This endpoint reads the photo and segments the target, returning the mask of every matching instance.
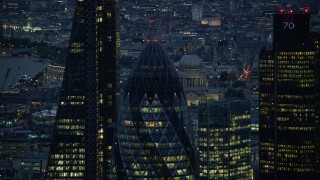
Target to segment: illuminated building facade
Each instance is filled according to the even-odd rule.
[[[259,127],[260,131],[260,153],[259,157],[260,169],[260,179],[266,180],[279,179],[320,179],[319,173],[320,169],[319,163],[319,46],[317,51],[315,41],[310,38],[309,26],[310,15],[307,8],[302,12],[297,12],[281,10],[273,16],[274,26],[274,42],[272,51],[263,49],[260,54],[260,84],[259,105],[260,123]]]
[[[117,126],[117,132],[115,150],[115,160],[118,179],[196,179],[196,161],[194,147],[193,143],[192,128],[187,109],[186,98],[177,73],[172,63],[164,49],[160,44],[156,42],[149,42],[141,53],[138,61],[135,65],[128,79],[128,83],[124,90],[123,98],[121,101],[120,117]]]
[[[200,58],[196,55],[185,55],[180,59],[178,69],[178,74],[185,93],[187,97],[187,102],[188,106],[195,105],[196,105],[201,101],[211,98],[208,96],[212,95],[207,92],[207,81],[206,74]]]
[[[67,59],[62,85],[57,113],[55,128],[47,166],[46,179],[105,179],[110,178],[110,165],[113,140],[113,122],[117,120],[116,97],[116,50],[117,46],[116,37],[116,0],[79,0],[76,7],[69,47],[69,53]]]
[[[208,78],[207,80],[208,73],[205,69],[200,58],[196,55],[183,55],[181,59],[180,58],[179,63],[178,67],[177,65],[179,78],[184,90],[187,97],[187,102],[188,106],[197,105],[202,101],[211,100],[219,100],[221,96],[221,94],[213,89],[209,89],[208,86]]]
[[[230,179],[245,180],[252,179],[253,172],[251,166],[251,147],[250,124],[250,102],[246,100],[227,100],[223,101],[211,101],[199,104],[199,129],[198,133],[199,137],[198,143],[199,153],[199,179]]]
[[[181,83],[183,86],[185,91],[195,91],[206,90],[207,88],[207,80],[205,70],[202,63],[200,58],[196,55],[185,55],[180,59],[178,69],[179,69],[178,73],[180,78]]]
[[[61,84],[63,80],[63,76],[65,68],[64,66],[59,66],[48,64],[47,67],[44,72],[44,80],[46,84],[50,84],[55,83]]]

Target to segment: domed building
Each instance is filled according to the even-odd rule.
[[[196,55],[184,55],[180,60],[179,62],[178,69],[180,80],[186,92],[190,91],[194,91],[205,90],[207,87],[207,81],[206,74],[204,70],[203,65],[200,58]]]
[[[178,71],[179,77],[184,89],[187,99],[187,103],[189,107],[189,111],[193,126],[193,132],[195,136],[195,140],[197,141],[198,121],[198,110],[197,105],[201,102],[205,102],[208,100],[219,100],[221,97],[221,92],[219,92],[219,89],[209,89],[208,84],[207,75],[205,69],[201,60],[197,55],[184,55],[178,63]]]
[[[221,96],[220,92],[215,89],[210,89],[208,88],[208,84],[207,75],[201,60],[197,55],[184,55],[180,60],[178,66],[178,73],[187,97],[187,103],[189,106],[194,105],[198,105],[200,101],[213,100],[219,100]]]
[[[196,161],[191,122],[188,113],[185,95],[177,73],[172,63],[164,49],[158,42],[151,42],[146,45],[134,67],[128,79],[128,83],[124,91],[116,133],[115,142],[115,165],[118,179],[196,179]]]

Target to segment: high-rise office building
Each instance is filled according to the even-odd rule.
[[[164,49],[158,42],[152,40],[143,50],[128,79],[128,83],[124,90],[123,98],[119,114],[120,118],[117,124],[117,129],[115,151],[115,160],[118,179],[194,179],[196,176],[196,161],[192,133],[193,135],[191,124],[187,110],[186,98],[177,73],[172,63]]]
[[[69,49],[61,91],[53,138],[49,156],[46,175],[46,179],[107,179],[110,174],[110,162],[113,145],[113,123],[117,120],[116,101],[116,12],[115,0],[78,0],[75,12],[72,31],[69,45]]]
[[[307,8],[300,12],[293,10],[281,10],[273,15],[274,26],[273,33],[273,47],[271,50],[263,49],[260,54],[260,86],[259,103],[260,123],[259,127],[260,131],[260,179],[266,179],[270,180],[275,179],[319,179],[319,112],[319,52],[316,48],[315,41],[310,38],[309,26],[310,15]]]
[[[250,101],[246,100],[225,100],[221,101],[210,101],[206,103],[201,103],[199,106],[199,132],[198,130],[199,140],[198,146],[199,152],[199,179],[228,179],[247,180],[252,179],[251,157],[250,108]]]

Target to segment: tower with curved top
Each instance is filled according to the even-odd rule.
[[[194,179],[196,174],[196,160],[192,137],[192,129],[187,110],[186,99],[176,71],[162,45],[156,42],[149,42],[142,52],[129,77],[127,86],[125,88],[122,101],[116,133],[115,158],[118,179],[124,179],[128,178],[139,179],[171,179],[175,178],[186,179]]]

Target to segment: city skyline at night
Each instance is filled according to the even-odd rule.
[[[320,126],[319,122],[320,46],[320,1],[310,0],[135,0],[0,0],[0,179],[165,179],[219,179],[268,180],[290,179],[299,180],[320,178]]]

